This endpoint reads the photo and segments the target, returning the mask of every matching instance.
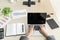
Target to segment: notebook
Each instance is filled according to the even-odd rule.
[[[6,36],[10,36],[22,34],[25,34],[25,27],[24,23],[13,23],[11,24],[7,24],[6,29]]]

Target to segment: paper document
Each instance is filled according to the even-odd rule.
[[[12,12],[12,18],[15,19],[25,17],[27,16],[27,12],[26,9],[22,9],[24,10],[16,10]]]

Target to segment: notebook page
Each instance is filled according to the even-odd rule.
[[[22,24],[18,23],[17,24],[16,29],[17,27],[16,34],[21,34],[22,32]]]
[[[6,31],[6,36],[16,35],[16,24],[14,23],[12,24],[8,24],[6,28],[7,28]]]
[[[25,34],[25,27],[23,27],[23,23],[17,23],[17,34]]]

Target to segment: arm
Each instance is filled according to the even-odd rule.
[[[40,25],[40,29],[38,30],[42,33],[40,34],[43,34],[44,37],[50,36],[47,34],[49,33],[47,33],[44,25]]]
[[[32,36],[34,30],[34,26],[33,25],[29,25],[29,30],[27,34],[26,35],[28,38]]]
[[[42,25],[41,25],[39,30],[43,35],[46,39],[47,40],[55,40],[54,36],[47,35],[49,34],[47,33],[45,27]]]
[[[28,33],[26,33],[26,36],[21,36],[20,40],[29,40],[29,39],[33,33],[34,27],[35,26],[31,25],[30,24]]]

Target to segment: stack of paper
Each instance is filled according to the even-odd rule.
[[[27,12],[26,9],[22,9],[24,10],[16,10],[12,12],[12,18],[15,19],[25,17],[27,16]]]

